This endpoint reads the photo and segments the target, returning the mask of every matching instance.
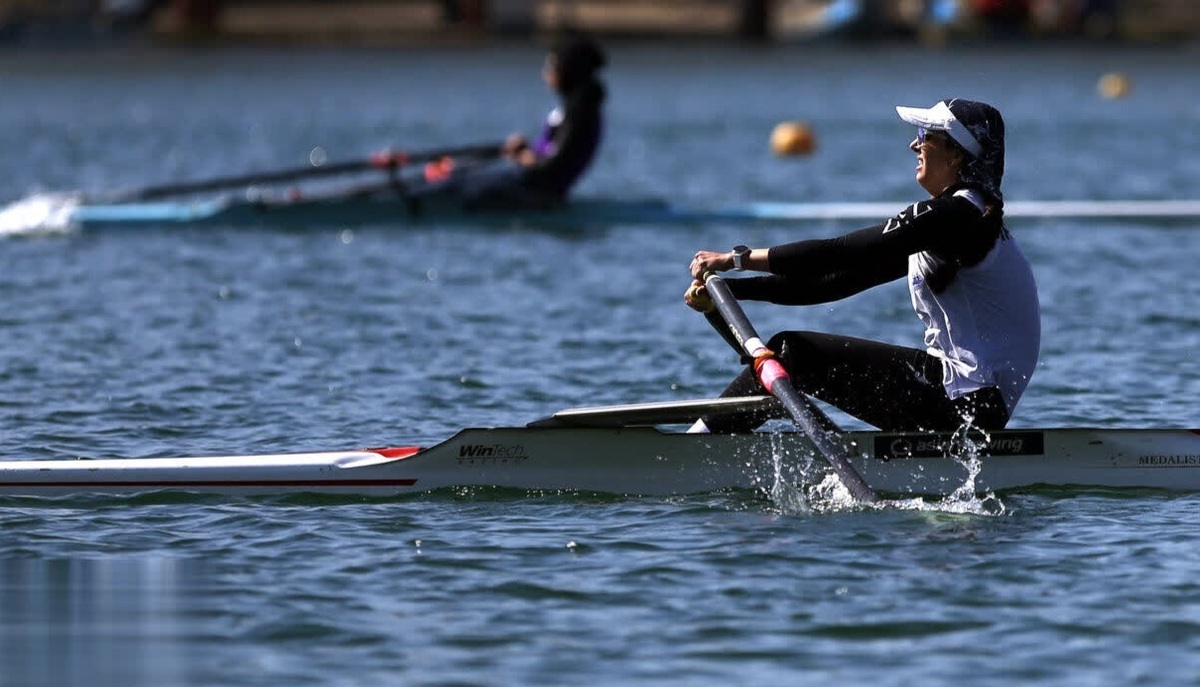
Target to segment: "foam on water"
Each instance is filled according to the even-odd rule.
[[[74,209],[80,205],[80,199],[76,194],[58,193],[40,193],[11,203],[0,210],[0,237],[25,236],[33,234],[63,233],[72,230],[71,216]]]

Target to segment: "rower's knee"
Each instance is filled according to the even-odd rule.
[[[767,345],[769,349],[775,352],[788,370],[792,372],[794,361],[802,361],[805,367],[820,367],[823,363],[824,356],[820,347],[816,345],[812,339],[814,332],[802,331],[784,331],[773,335]]]

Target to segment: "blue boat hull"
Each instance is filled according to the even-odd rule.
[[[714,223],[746,224],[759,222],[786,223],[825,221],[876,223],[903,210],[904,201],[843,203],[753,202],[724,205],[683,204],[656,199],[619,199],[585,198],[549,207],[513,207],[470,210],[452,199],[429,199],[418,204],[393,193],[281,199],[251,200],[229,197],[190,200],[125,203],[81,203],[72,197],[32,197],[0,209],[0,235],[35,234],[50,231],[153,228],[162,226],[309,228],[331,228],[375,225],[396,227],[455,224],[484,227],[530,227],[548,229],[573,229],[619,225],[646,225],[651,226]],[[1007,218],[1089,218],[1099,220],[1183,221],[1191,227],[1200,216],[1200,200],[1119,200],[1111,201],[1009,201],[1004,208]]]

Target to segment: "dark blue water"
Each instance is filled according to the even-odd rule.
[[[440,685],[749,684],[1190,684],[1200,679],[1199,498],[1155,493],[1048,491],[1000,495],[1001,508],[810,513],[750,491],[660,499],[468,489],[395,499],[157,497],[0,501],[0,684]],[[819,222],[802,226],[564,226],[546,230],[394,225],[156,229],[0,239],[0,456],[7,459],[260,453],[437,441],[464,426],[518,425],[563,407],[711,396],[738,370],[725,346],[681,300],[694,250],[775,243],[852,228]],[[612,46],[610,135],[581,195],[715,200],[909,201],[917,197],[909,130],[891,109],[957,95],[992,101],[1005,113],[1010,131],[1006,189],[1009,199],[1192,198],[1200,178],[1200,102],[1195,101],[1194,51],[1041,51],[745,48],[723,46]],[[389,145],[423,148],[533,132],[552,101],[538,79],[542,55],[533,47],[491,46],[449,50],[0,55],[5,97],[0,110],[0,203],[48,190],[99,190],[302,164],[316,146],[338,161]],[[1200,231],[1190,222],[1025,220],[1010,223],[1035,265],[1044,305],[1044,357],[1013,426],[1196,427]],[[922,332],[900,284],[829,306],[796,310],[750,303],[748,313],[761,332],[800,326],[918,345]],[[820,137],[815,156],[784,161],[768,154],[770,128],[787,118],[810,121]],[[1095,82],[1109,70],[1130,75],[1133,95],[1120,101],[1098,97]]]

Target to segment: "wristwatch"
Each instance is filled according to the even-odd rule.
[[[733,257],[733,269],[736,271],[743,271],[747,268],[746,263],[750,255],[751,249],[745,245],[737,245],[732,249]]]

